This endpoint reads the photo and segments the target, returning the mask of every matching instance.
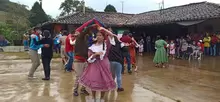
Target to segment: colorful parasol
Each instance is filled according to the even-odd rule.
[[[98,20],[94,18],[93,19],[86,22],[81,26],[75,30],[80,33],[84,31],[85,29],[94,24],[96,24],[101,27],[105,27],[105,25],[101,22]],[[89,45],[87,46],[91,46],[93,42],[93,38],[97,37],[96,36],[95,34],[97,33],[97,30],[93,30],[92,32],[94,33],[90,36],[89,37]]]
[[[94,18],[93,19],[86,22],[81,26],[80,27],[76,29],[76,31],[81,32],[86,28],[94,24],[96,24],[100,26],[101,27],[105,27],[105,25],[101,22],[98,20]]]

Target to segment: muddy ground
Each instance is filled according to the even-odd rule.
[[[167,65],[167,68],[155,68],[152,62],[152,56],[147,55],[137,58],[138,67],[139,67],[138,73],[134,73],[130,75],[126,73],[123,76],[123,86],[126,91],[118,93],[116,92],[109,92],[106,96],[106,102],[174,102],[179,99],[182,102],[220,102],[220,62],[219,64],[220,58],[218,57],[206,57],[200,62],[196,60],[189,61],[183,60],[170,60],[169,65]],[[30,80],[26,77],[31,65],[30,60],[26,59],[24,60],[20,60],[10,59],[10,55],[7,60],[3,60],[4,55],[0,55],[1,59],[0,60],[0,102],[86,102],[86,99],[90,96],[85,96],[81,95],[77,97],[73,97],[72,91],[74,79],[74,73],[68,73],[64,72],[60,59],[54,59],[52,63],[52,73],[50,81],[42,81],[43,73],[42,64],[38,69],[35,75],[38,79]]]

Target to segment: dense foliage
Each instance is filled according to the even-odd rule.
[[[28,10],[26,5],[21,4],[17,3],[11,2],[8,0],[0,0],[0,35],[3,35],[5,38],[6,39],[11,42],[12,46],[14,40],[22,40],[22,38],[23,34],[27,32],[27,30],[34,26],[35,26],[40,23],[42,23],[46,21],[54,19],[51,16],[46,14],[38,2],[37,3],[36,1],[31,10]]]
[[[44,11],[41,6],[39,2],[35,2],[31,10],[30,9],[31,13],[29,20],[31,23],[31,27],[36,26],[38,24],[45,22],[49,20],[48,16]]]
[[[63,10],[62,11],[60,15],[61,16],[69,15],[69,14],[77,12],[82,12],[83,10],[83,6],[85,2],[77,0],[65,0],[65,1],[61,3],[59,10]],[[85,7],[85,11],[89,12],[94,11],[95,11],[95,10],[89,7]]]
[[[107,12],[117,12],[116,8],[112,5],[110,4],[108,5],[107,5],[104,11]]]

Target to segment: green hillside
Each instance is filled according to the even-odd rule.
[[[0,0],[0,23],[4,23],[5,22],[7,17],[6,16],[6,12],[4,12],[8,10],[6,10],[7,6],[10,2],[9,0]]]
[[[2,11],[0,11],[0,23],[4,23],[6,20],[6,12]]]
[[[19,18],[17,17],[21,16],[21,18],[25,14],[29,13],[29,10],[27,10],[25,5],[20,4],[12,2],[11,2],[8,0],[0,0],[0,22],[3,23],[7,23],[8,21],[12,22],[16,22],[17,19],[15,17]]]
[[[24,33],[29,27],[29,20],[28,20],[30,12],[26,7],[28,6],[17,3],[11,2],[8,0],[0,0],[0,35],[2,35],[12,44],[17,44],[16,40],[21,40]]]

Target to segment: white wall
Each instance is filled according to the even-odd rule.
[[[2,48],[4,51],[5,52],[24,52],[24,46],[4,46],[6,47],[2,47]]]

